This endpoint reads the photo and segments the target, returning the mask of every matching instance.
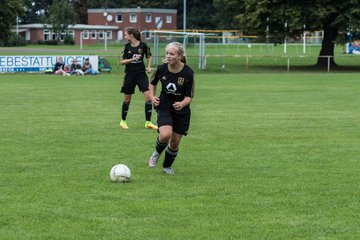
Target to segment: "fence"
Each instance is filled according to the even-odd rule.
[[[212,71],[241,72],[246,71],[250,72],[265,71],[280,71],[289,72],[301,69],[305,71],[310,67],[316,65],[319,56],[321,45],[317,44],[308,44],[304,54],[302,44],[288,44],[286,54],[284,54],[283,45],[279,45],[262,43],[237,43],[239,44],[230,43],[224,44],[206,43],[205,50],[205,61],[206,67],[203,71]],[[360,67],[360,62],[358,59],[360,56],[344,54],[344,45],[336,45],[334,52],[334,59],[336,63],[342,66],[347,66]],[[186,45],[187,59],[190,65],[196,70],[199,62],[199,44],[190,42]],[[97,52],[98,55],[113,58],[113,64],[117,65],[123,43],[112,43],[108,45],[110,51],[106,51]],[[154,59],[156,57],[164,58],[165,54],[164,49],[166,43],[159,43],[157,54],[152,51]],[[327,65],[325,71],[329,72],[337,70],[330,65],[332,56],[320,56],[326,59]],[[149,45],[152,50],[155,49],[150,41]],[[122,65],[117,68],[121,69]]]

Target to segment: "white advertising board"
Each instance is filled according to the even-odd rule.
[[[45,70],[52,69],[60,56],[0,56],[0,73],[19,72],[44,72]],[[61,56],[65,65],[71,65],[75,57],[81,66],[88,57],[93,69],[98,70],[98,56],[80,55],[82,56]]]

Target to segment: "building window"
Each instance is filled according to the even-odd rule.
[[[91,32],[91,39],[96,39],[96,32],[97,31],[93,30]]]
[[[123,22],[123,19],[122,14],[118,14],[117,16],[116,14],[116,22]]]
[[[166,23],[172,23],[172,16],[168,16],[170,15],[166,16]]]
[[[130,16],[130,20],[129,18],[130,22],[131,23],[136,23],[137,21],[137,14],[135,13],[131,13]]]
[[[151,35],[150,31],[145,30],[145,39],[149,40],[150,38],[151,40]]]
[[[46,41],[50,40],[50,31],[49,30],[45,30],[43,31],[44,39],[43,37],[44,41]]]
[[[107,31],[106,34],[106,38],[109,40],[113,39],[112,38],[112,31]]]
[[[68,35],[73,37],[74,39],[75,31],[73,30],[68,30],[67,33]]]
[[[61,40],[64,40],[66,35],[66,31],[62,31],[60,37]]]
[[[86,30],[82,32],[83,38],[84,39],[89,39],[89,32],[90,31]]]
[[[146,23],[151,23],[151,14],[146,14]]]
[[[98,32],[99,38],[100,39],[104,39],[104,31],[102,30]]]

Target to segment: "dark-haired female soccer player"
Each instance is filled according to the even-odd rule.
[[[189,129],[191,112],[190,109],[190,104],[194,95],[194,72],[186,63],[184,47],[181,43],[174,42],[166,45],[166,63],[157,67],[150,84],[150,94],[152,102],[158,114],[158,119],[157,121],[159,134],[156,141],[156,147],[148,162],[148,167],[155,167],[161,154],[165,149],[165,157],[163,163],[163,172],[167,174],[174,174],[172,165],[177,155],[182,137],[187,135]],[[155,96],[157,85],[160,81],[161,87],[161,92],[159,97]]]
[[[152,106],[149,91],[149,80],[146,71],[148,74],[151,70],[151,61],[152,59],[150,50],[146,43],[142,42],[141,40],[140,32],[134,28],[130,27],[125,29],[124,34],[124,38],[128,42],[123,48],[121,64],[125,65],[125,73],[123,85],[120,92],[124,93],[124,100],[122,106],[121,119],[120,123],[120,127],[124,129],[128,129],[128,126],[126,122],[126,119],[130,104],[132,95],[135,91],[135,87],[138,86],[139,90],[143,93],[145,100],[145,128],[154,129],[158,127],[151,122]],[[144,57],[148,59],[147,63],[147,67],[145,70]]]

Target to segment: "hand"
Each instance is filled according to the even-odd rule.
[[[141,54],[134,54],[132,59],[137,61],[141,58]]]
[[[160,104],[160,99],[158,97],[154,96],[152,96],[151,99],[152,104],[156,107]]]
[[[175,102],[173,105],[173,106],[176,111],[180,111],[183,107],[182,102]]]
[[[151,72],[151,68],[149,67],[147,67],[146,70],[147,73],[150,73]]]

